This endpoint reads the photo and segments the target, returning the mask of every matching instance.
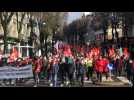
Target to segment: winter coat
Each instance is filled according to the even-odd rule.
[[[103,59],[104,64],[103,67],[103,71],[104,73],[109,71],[108,67],[107,66],[109,63],[108,59]]]
[[[130,74],[132,73],[132,63],[128,62],[130,61],[128,59],[126,62],[126,72]]]
[[[36,73],[40,73],[41,71],[42,66],[41,65],[39,60],[38,59],[35,63],[35,69],[34,70]]]
[[[85,69],[84,64],[83,66],[80,62],[78,69],[78,74],[82,74],[81,75],[85,73]]]
[[[134,74],[134,59],[132,62],[131,73]]]
[[[85,63],[86,67],[88,68],[89,67],[93,67],[93,61],[88,59],[87,59]]]
[[[97,60],[95,65],[95,69],[97,72],[101,72],[102,74],[104,67],[104,61],[102,60]]]

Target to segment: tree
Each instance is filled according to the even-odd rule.
[[[65,27],[64,28],[64,35],[65,33],[68,37],[69,35],[68,39],[73,38],[74,46],[76,43],[74,42],[79,42],[75,40],[77,40],[77,36],[81,37],[79,39],[81,46],[84,42],[84,35],[87,31],[87,29],[88,19],[84,17],[83,18],[75,20],[67,26]]]
[[[105,12],[101,12],[100,14],[101,20],[101,29],[102,27],[104,34],[103,32],[104,39],[104,43],[106,43],[106,39],[107,31],[109,23],[109,13]]]
[[[1,24],[3,28],[4,34],[3,40],[4,44],[4,55],[6,53],[7,41],[8,28],[8,24],[9,25],[12,18],[14,14],[14,12],[0,12],[0,18]]]
[[[22,30],[22,27],[24,23],[23,23],[26,13],[27,12],[16,12],[17,24],[17,29],[19,37],[20,37],[20,34]],[[20,17],[20,21],[19,19]]]
[[[40,27],[39,31],[40,29],[40,37],[39,35],[40,39],[40,47],[42,55],[43,55],[47,56],[48,52],[48,46],[49,42],[48,44],[48,39],[52,39],[55,34],[58,30],[59,28],[63,29],[60,27],[63,27],[63,23],[62,25],[63,21],[64,23],[63,19],[66,19],[66,14],[62,14],[65,12],[35,12],[37,13],[32,13],[32,15],[36,17],[38,21]],[[42,24],[45,23],[45,25]]]

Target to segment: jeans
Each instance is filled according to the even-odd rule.
[[[57,85],[57,73],[53,74],[52,75],[52,82],[55,88]]]
[[[36,84],[39,84],[39,73],[34,73],[34,79]]]
[[[78,74],[78,81],[80,77],[80,79],[81,86],[84,86],[84,74]]]
[[[132,87],[134,87],[134,73],[132,73]]]
[[[127,72],[127,79],[130,81],[134,80],[133,79],[132,74],[129,72]]]
[[[91,76],[92,78],[93,72],[93,68],[92,67],[88,67],[87,70],[87,75],[88,81]]]
[[[97,72],[97,77],[100,82],[102,82],[102,73],[101,72]]]
[[[57,85],[57,81],[59,68],[58,64],[56,64],[53,66],[52,77],[52,82],[55,88]]]

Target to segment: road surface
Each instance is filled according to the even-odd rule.
[[[127,80],[124,78],[112,78],[112,81],[106,81],[104,77],[103,76],[103,80],[102,83],[92,84],[92,82],[90,81],[85,81],[84,87],[130,87],[130,85],[129,85]],[[23,83],[17,83],[16,86],[10,85],[11,86],[6,86],[0,85],[2,87],[34,87],[35,85],[34,80],[32,79],[28,80],[27,82]],[[48,81],[44,79],[41,79],[40,82],[36,87],[50,87],[50,85]],[[78,83],[77,80],[73,86],[69,86],[72,87],[80,87],[79,81]],[[59,87],[60,87],[60,85],[56,86]],[[65,87],[69,87],[67,86],[62,86]],[[60,83],[60,82],[61,81],[57,82]]]

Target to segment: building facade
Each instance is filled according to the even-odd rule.
[[[15,12],[8,26],[7,42],[6,55],[7,56],[9,56],[11,52],[13,47],[15,47],[19,53],[19,57],[28,57],[29,55],[29,49],[34,47],[32,45],[31,47],[28,43],[28,39],[30,35],[31,31],[31,27],[30,26],[28,27],[29,20],[29,16],[26,14],[28,13],[26,13],[22,23],[22,29],[20,33],[18,33],[18,28],[17,30],[18,26],[16,26],[20,23],[22,15],[22,12],[16,12],[18,13],[18,17],[17,17]],[[2,52],[4,47],[3,39],[4,33],[2,25],[0,23],[0,37],[1,35],[0,41],[0,45],[1,43],[0,48]]]

